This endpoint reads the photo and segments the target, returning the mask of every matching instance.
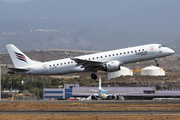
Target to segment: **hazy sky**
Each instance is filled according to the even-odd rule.
[[[6,50],[5,45],[10,43],[12,44],[19,45],[20,49],[25,50],[32,50],[37,48],[41,50],[50,49],[70,49],[103,50],[109,50],[115,48],[120,48],[130,46],[140,45],[150,43],[162,43],[168,46],[180,46],[180,23],[179,25],[180,17],[180,0],[3,0],[4,2],[0,2],[0,16],[4,16],[0,20],[0,52]],[[52,29],[60,32],[47,33],[45,32],[29,32],[32,30],[37,30],[40,29]]]
[[[32,1],[30,0],[1,0],[4,1],[14,3],[19,3],[23,2]]]

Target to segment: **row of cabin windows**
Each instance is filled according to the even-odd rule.
[[[67,64],[74,63],[73,62],[72,60],[71,62],[67,62]],[[59,63],[61,64],[57,64],[57,66],[62,65],[63,65],[63,63]],[[55,67],[55,64],[53,64],[53,67]],[[64,63],[65,65],[66,63],[65,61]],[[50,65],[49,65],[50,67],[52,66]]]
[[[67,64],[73,63],[73,61],[69,62],[67,62]],[[114,55],[116,54],[112,54],[112,56],[116,56]],[[100,58],[103,58],[103,56],[100,56]],[[136,54],[137,50],[135,50],[135,52]],[[121,53],[119,54],[121,55],[124,53]],[[143,49],[142,49],[143,52],[145,50]],[[138,50],[140,53],[141,50]],[[127,52],[129,54],[130,52],[129,51]],[[132,54],[134,52],[132,51],[131,51]],[[90,61],[92,59],[90,58],[89,58]],[[62,64],[64,63],[60,63],[61,66]],[[94,60],[96,58],[92,58]],[[124,52],[125,55],[126,53],[126,52]],[[116,53],[117,56],[118,54],[118,53]],[[110,54],[109,57],[111,57],[111,56]],[[66,63],[65,61],[64,64],[66,64]],[[107,55],[104,56],[107,57]],[[55,65],[56,64],[52,65],[55,66]],[[59,64],[56,65],[59,66]],[[99,58],[98,56],[97,59]],[[87,60],[86,58],[85,60]],[[51,65],[50,66],[51,68]]]
[[[136,51],[138,50],[135,50],[135,53],[139,51],[140,53],[141,50]],[[127,52],[129,55],[130,52],[129,51]],[[112,54],[112,56],[116,56],[114,55],[116,54]],[[122,53],[120,53],[120,55],[124,54]],[[143,49],[142,49],[143,52],[145,50]],[[131,51],[132,54],[134,52],[132,51]],[[117,53],[116,53],[117,56],[119,54]],[[89,58],[90,61],[92,59],[90,58]],[[94,61],[95,58],[92,58]],[[100,58],[104,58],[102,56]],[[125,54],[126,54],[126,52],[123,53]],[[111,57],[111,56],[110,54],[109,57]],[[107,57],[107,55],[104,56]],[[99,57],[97,57],[98,60]],[[85,60],[87,60],[86,58]]]

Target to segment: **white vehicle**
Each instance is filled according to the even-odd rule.
[[[61,75],[70,73],[81,72],[92,72],[91,77],[91,78],[96,79],[97,79],[97,75],[95,73],[99,70],[110,72],[118,71],[120,70],[122,65],[125,64],[130,63],[147,60],[154,59],[155,59],[156,65],[156,66],[160,66],[157,62],[158,59],[172,54],[175,53],[173,50],[160,44],[150,44],[122,49],[112,50],[113,51],[102,52],[94,54],[80,56],[76,57],[72,57],[69,53],[65,52],[69,58],[57,60],[55,60],[47,62],[39,62],[32,60],[12,44],[11,44],[6,45],[6,46],[12,60],[15,67],[16,68],[8,68],[10,69],[9,73],[14,74],[22,74],[43,75]]]

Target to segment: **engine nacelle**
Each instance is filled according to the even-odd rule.
[[[112,95],[112,100],[116,100],[116,96],[114,95]]]
[[[108,62],[104,65],[103,66],[103,70],[106,71],[110,72],[119,71],[120,69],[120,62],[118,61],[110,61],[112,62]]]
[[[96,96],[92,95],[91,98],[92,100],[96,100],[97,99]]]

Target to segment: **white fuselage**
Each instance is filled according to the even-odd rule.
[[[174,53],[174,51],[167,47],[165,47],[159,44],[149,44],[147,45],[138,46],[134,47],[131,47],[123,49],[114,50],[105,52],[103,52],[92,54],[82,56],[74,57],[80,59],[92,61],[100,62],[104,62],[115,61],[113,60],[119,61],[121,65],[124,64],[130,63],[147,60],[164,57],[170,55]],[[63,59],[51,61],[50,62],[38,63],[34,65],[24,67],[22,68],[29,69],[29,71],[24,74],[50,75],[61,75],[70,73],[81,72],[90,72],[90,70],[85,69],[85,68],[78,64],[74,61],[69,58],[65,59]]]

